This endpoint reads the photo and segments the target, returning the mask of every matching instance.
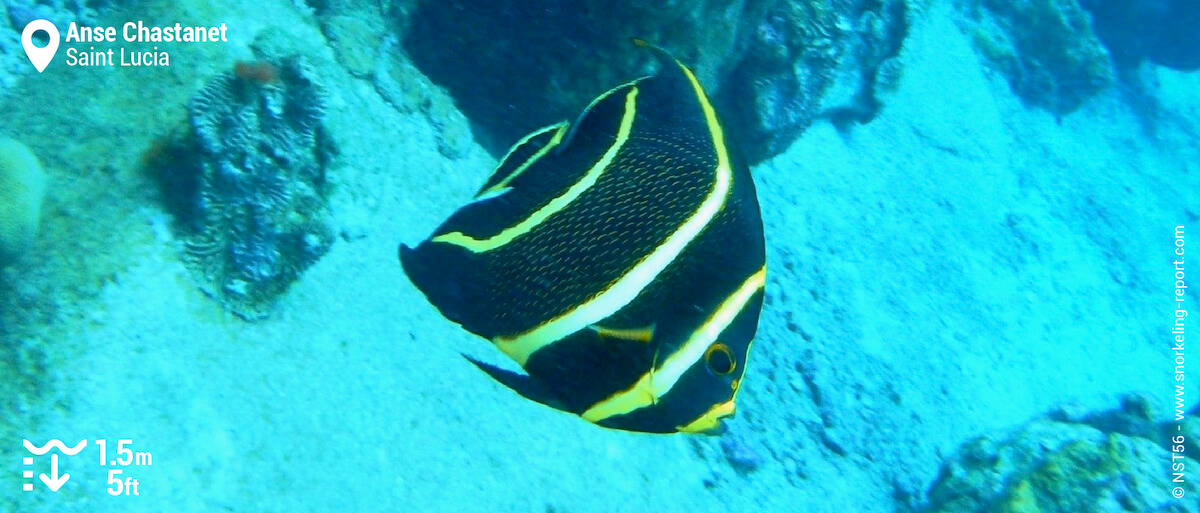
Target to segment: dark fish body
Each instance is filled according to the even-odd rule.
[[[663,65],[658,74],[615,87],[592,102],[573,126],[562,122],[530,134],[513,146],[472,202],[457,211],[416,248],[400,247],[401,262],[410,279],[447,318],[492,342],[526,370],[522,375],[471,359],[488,374],[530,399],[570,412],[606,427],[645,432],[713,432],[732,411],[761,309],[765,279],[763,228],[750,172],[726,136],[716,114],[692,71],[660,50],[651,48]]]

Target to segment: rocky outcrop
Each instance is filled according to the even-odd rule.
[[[1092,15],[1094,30],[1110,52],[1116,64],[1121,67],[1133,67],[1145,61],[1184,71],[1193,71],[1200,68],[1200,0],[1148,0],[1136,1],[1080,0],[1080,5]]]
[[[1200,490],[1192,481],[1172,483],[1170,473],[1171,462],[1181,462],[1189,469],[1200,468],[1193,451],[1176,452],[1178,459],[1172,461],[1172,437],[1181,436],[1191,441],[1200,435],[1200,419],[1193,415],[1181,424],[1155,422],[1148,401],[1139,395],[1124,398],[1121,409],[1092,413],[1063,408],[1010,434],[980,437],[963,445],[958,454],[944,465],[940,475],[929,491],[927,513],[1039,513],[1200,512],[1200,507],[1194,498]],[[1172,498],[1172,488],[1179,486],[1185,499]]]
[[[1007,80],[1014,92],[1027,104],[1045,109],[1059,117],[1072,112],[1111,83],[1114,76],[1111,60],[1107,51],[1093,31],[1089,14],[1074,0],[959,0],[958,5],[965,14],[965,26],[979,54]]]
[[[470,120],[477,140],[495,154],[502,154],[510,144],[533,129],[576,116],[590,100],[606,90],[650,72],[650,57],[630,44],[630,38],[638,37],[662,46],[696,70],[752,163],[782,151],[814,120],[826,115],[836,121],[859,122],[869,120],[880,107],[875,93],[881,74],[898,52],[907,30],[908,5],[904,0],[712,0],[703,3],[587,0],[569,3],[547,0],[449,0],[419,2],[413,8],[396,9],[392,16],[408,60],[448,92]]]

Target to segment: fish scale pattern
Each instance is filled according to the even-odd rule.
[[[570,215],[557,216],[531,232],[529,236],[541,250],[533,255],[524,255],[529,246],[511,246],[498,249],[499,257],[491,260],[490,274],[503,278],[493,282],[490,293],[517,299],[517,309],[501,305],[493,315],[517,326],[532,327],[549,317],[559,315],[567,306],[579,304],[621,276],[674,231],[704,199],[712,186],[715,161],[712,155],[705,155],[689,146],[702,144],[698,140],[682,144],[633,136],[621,153],[594,187],[571,205]],[[673,157],[673,164],[663,165],[662,160]]]
[[[328,251],[333,239],[328,210],[326,173],[334,148],[322,126],[327,96],[311,68],[299,57],[256,65],[272,72],[255,74],[228,72],[213,78],[187,105],[195,164],[185,170],[194,174],[181,194],[187,208],[177,209],[184,243],[184,259],[204,291],[238,316],[252,321],[267,316],[277,297],[309,267]]]

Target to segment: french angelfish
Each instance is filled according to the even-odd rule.
[[[455,212],[415,249],[400,245],[400,259],[406,274],[444,316],[475,334],[488,339],[524,369],[524,375],[466,357],[490,376],[527,398],[572,413],[601,426],[638,432],[722,432],[722,418],[731,416],[762,306],[765,271],[763,225],[749,169],[733,146],[693,71],[660,49],[636,40],[660,61],[660,72],[613,88],[592,101],[573,125],[564,121],[532,132],[513,146],[471,202]]]

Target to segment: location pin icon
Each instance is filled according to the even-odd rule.
[[[45,19],[37,19],[27,24],[22,33],[22,41],[23,47],[28,57],[39,73],[43,72],[56,53],[60,40],[59,32],[53,23]],[[39,30],[47,31],[49,42],[45,47],[39,48],[33,44],[33,34]]]

